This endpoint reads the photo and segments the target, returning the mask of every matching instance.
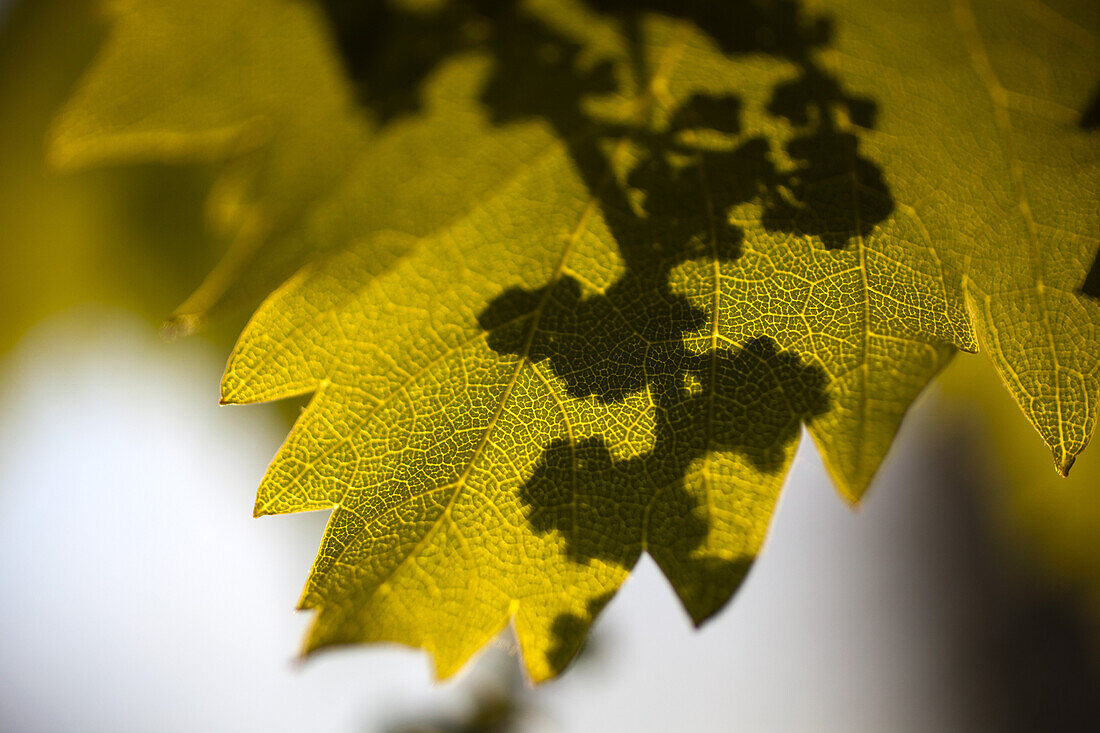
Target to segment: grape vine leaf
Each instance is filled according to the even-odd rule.
[[[70,0],[41,0],[0,10],[0,160],[5,161],[0,171],[0,249],[4,254],[4,267],[0,269],[0,363],[29,330],[49,316],[88,303],[136,311],[151,320],[161,319],[209,268],[222,244],[206,235],[200,214],[211,177],[197,166],[140,165],[117,169],[95,168],[60,177],[46,165],[42,152],[43,132],[96,51],[102,29],[91,9]]]
[[[428,649],[439,675],[449,675],[507,623],[513,623],[533,680],[558,673],[643,551],[656,559],[697,624],[714,614],[737,588],[759,548],[803,424],[846,498],[858,500],[880,465],[909,406],[956,349],[985,351],[1065,473],[1093,433],[1100,382],[1100,302],[1089,293],[1087,272],[1100,240],[1098,137],[1079,123],[1099,57],[1092,4],[947,0],[915,7],[900,0],[712,3],[690,0],[462,0],[371,4],[243,0],[218,2],[115,2],[115,34],[58,121],[52,151],[58,161],[234,152],[216,207],[246,240],[184,320],[228,294],[296,272],[260,305],[230,357],[221,390],[226,404],[314,395],[258,489],[256,515],[334,509],[300,606],[317,611],[306,649],[363,641],[396,641]]]

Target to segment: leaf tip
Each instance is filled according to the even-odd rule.
[[[829,472],[837,492],[849,509],[854,511],[861,508],[862,501],[868,490],[877,469],[877,464],[875,471],[869,473],[865,471],[855,472],[846,472],[829,468]]]
[[[690,609],[688,611],[689,618],[693,629],[698,630],[702,628],[711,617],[710,615],[702,614],[694,612]]]
[[[219,405],[224,406],[241,404],[238,393],[237,386],[233,382],[228,372],[223,377],[220,386],[219,401]]]
[[[843,500],[851,510],[855,511],[861,508],[862,500],[869,486],[869,481],[865,481],[858,484],[851,484],[843,482],[838,482],[838,492]]]
[[[1063,454],[1060,459],[1057,453],[1055,455],[1055,467],[1060,476],[1066,479],[1076,460],[1076,456],[1074,455]]]

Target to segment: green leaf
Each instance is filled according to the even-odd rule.
[[[557,674],[643,551],[657,560],[697,624],[712,615],[734,592],[759,548],[803,424],[846,498],[859,499],[887,452],[907,408],[957,348],[986,351],[1065,471],[1093,433],[1100,374],[1100,302],[1081,290],[1100,238],[1098,138],[1078,124],[1097,63],[1096,12],[1087,2],[1075,13],[1029,2],[825,2],[805,10],[792,1],[728,3],[604,0],[463,1],[374,5],[233,0],[219,3],[125,3],[114,39],[59,120],[55,155],[71,158],[194,152],[231,143],[251,165],[248,236],[256,265],[229,269],[255,284],[298,270],[260,306],[230,358],[222,387],[223,403],[246,403],[314,393],[259,489],[256,515],[334,508],[301,604],[318,612],[306,648],[361,641],[398,641],[430,650],[439,674],[449,675],[508,622],[513,622],[533,680]]]

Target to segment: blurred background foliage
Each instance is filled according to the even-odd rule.
[[[994,377],[987,360],[961,355],[952,364],[918,407],[919,428],[903,434],[902,440],[924,440],[938,464],[931,471],[940,481],[929,493],[948,492],[954,529],[941,537],[955,560],[938,570],[953,577],[954,591],[973,611],[968,621],[953,624],[955,648],[968,677],[1008,708],[1013,730],[1100,730],[1098,659],[1100,655],[1100,447],[1093,445],[1077,463],[1069,479],[1061,479],[1052,468],[1046,448]],[[0,269],[0,362],[31,328],[54,314],[92,304],[134,311],[155,328],[198,284],[227,248],[205,225],[204,204],[216,172],[211,165],[148,165],[102,168],[60,175],[45,166],[43,140],[49,123],[95,51],[106,30],[92,0],[29,0],[0,7],[0,241],[5,262]],[[519,731],[538,708],[537,693],[525,688],[513,659],[497,654],[458,684],[469,688],[469,714],[442,717],[430,710],[394,724],[394,731]],[[199,338],[210,339],[226,354],[247,313],[213,323]]]
[[[225,250],[225,243],[215,240],[204,225],[203,207],[214,173],[210,166],[148,165],[102,168],[61,175],[46,168],[43,142],[49,123],[96,50],[106,28],[93,0],[35,0],[6,7],[0,26],[0,239],[5,262],[0,272],[0,351],[7,351],[36,321],[79,304],[93,303],[133,310],[157,323],[187,296]],[[212,331],[214,337],[227,342],[237,324],[221,324]]]
[[[1100,451],[1095,444],[1081,456],[1066,479],[1053,470],[1044,447],[1037,442],[1035,431],[1000,384],[987,360],[959,355],[941,377],[937,390],[937,437],[945,451],[945,465],[958,467],[959,474],[952,480],[962,490],[975,492],[988,517],[998,546],[1007,556],[1006,561],[1023,575],[1034,579],[1042,586],[1039,595],[1055,594],[1078,611],[1096,652],[1100,655]]]

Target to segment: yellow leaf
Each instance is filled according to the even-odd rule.
[[[55,155],[69,159],[234,152],[232,171],[248,161],[247,194],[224,199],[256,265],[226,267],[182,312],[192,318],[242,276],[241,290],[296,272],[261,304],[230,358],[222,386],[223,403],[246,403],[314,393],[259,489],[256,514],[334,509],[301,605],[318,613],[306,647],[388,639],[429,649],[439,674],[447,676],[511,620],[535,681],[558,673],[642,552],[654,556],[698,624],[732,595],[759,548],[802,425],[807,425],[842,493],[853,502],[866,490],[911,403],[956,349],[985,350],[1065,471],[1093,433],[1100,374],[1100,302],[1081,290],[1100,237],[1098,138],[1078,125],[1098,59],[1091,5],[1072,16],[1029,2],[822,2],[804,10],[797,3],[589,0],[356,4],[225,0],[118,4],[115,36],[58,122]]]

